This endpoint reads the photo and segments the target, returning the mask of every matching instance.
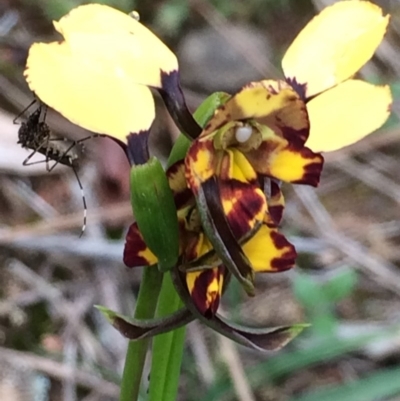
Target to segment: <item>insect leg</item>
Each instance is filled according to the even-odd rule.
[[[16,116],[13,121],[13,124],[18,124],[17,121],[31,106],[37,102],[37,100],[35,99]]]
[[[49,135],[46,135],[46,138],[41,142],[39,146],[37,146],[27,158],[23,161],[23,165],[26,166],[42,163],[46,162],[46,167],[47,171],[51,171],[53,167],[49,170],[49,164],[48,164],[51,159],[49,156],[50,151],[51,153],[51,148],[49,144]],[[37,153],[41,153],[45,155],[45,159],[44,160],[36,161],[37,162],[28,163],[28,161]]]
[[[31,158],[37,153],[43,153],[39,151],[44,148],[44,145],[46,145],[46,140],[44,140],[37,148],[33,150],[31,154],[23,161],[23,165],[26,166],[42,163],[46,162],[47,163],[48,163],[48,159],[47,152],[48,148],[46,148],[46,155],[45,153],[46,159],[29,163],[28,163]]]
[[[46,159],[29,163],[29,160],[38,152],[37,150],[33,150],[29,155],[23,162],[23,166],[28,166],[36,164],[43,163],[47,161]]]

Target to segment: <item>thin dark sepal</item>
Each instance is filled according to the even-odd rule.
[[[179,80],[179,71],[173,71],[170,73],[161,72],[162,89],[158,90],[170,114],[178,128],[190,139],[196,139],[201,134],[202,130],[201,126],[197,123],[188,108],[185,101]]]
[[[149,159],[148,138],[149,140],[150,129],[145,131],[141,131],[137,133],[130,133],[127,138],[127,154],[129,161],[131,165],[141,165],[146,163]]]
[[[94,306],[107,318],[114,328],[118,330],[122,335],[130,340],[138,340],[151,337],[176,329],[189,323],[195,319],[192,313],[186,308],[182,308],[170,315],[160,318],[148,319],[144,320],[140,319],[133,319],[117,313],[109,309],[99,305]]]
[[[305,328],[309,326],[308,324],[298,324],[290,326],[285,326],[262,328],[256,328],[248,327],[231,322],[229,322],[218,314],[210,317],[202,315],[198,310],[192,300],[183,280],[182,274],[176,270],[172,270],[171,274],[173,282],[178,293],[185,305],[193,314],[197,318],[203,323],[214,330],[228,338],[244,346],[263,352],[269,352],[278,350],[284,346],[301,332]]]
[[[254,272],[248,259],[244,253],[239,243],[234,236],[226,219],[224,211],[221,204],[218,184],[215,177],[212,177],[200,185],[196,200],[204,230],[221,260],[226,267],[238,280],[242,285],[248,295],[254,296]]]

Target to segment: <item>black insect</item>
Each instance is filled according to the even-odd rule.
[[[47,171],[50,172],[59,164],[70,167],[73,171],[76,177],[82,196],[84,211],[83,225],[81,230],[80,237],[82,236],[86,228],[87,212],[87,207],[83,187],[77,172],[78,162],[79,156],[83,149],[82,142],[99,135],[92,135],[79,140],[72,140],[62,137],[58,137],[54,135],[45,121],[47,110],[47,106],[39,104],[38,108],[32,113],[28,117],[26,122],[21,123],[18,133],[18,142],[22,147],[32,151],[29,155],[23,162],[24,166],[45,162]],[[38,153],[44,155],[45,159],[40,161],[30,162],[31,158]],[[18,118],[36,102],[35,100],[18,116],[14,120],[15,124]]]

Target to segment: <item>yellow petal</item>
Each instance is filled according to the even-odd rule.
[[[100,134],[106,134],[125,142],[128,134],[150,129],[155,116],[154,101],[150,90],[145,86],[135,84],[129,77],[115,69],[110,71],[109,66],[98,63],[90,57],[78,57],[73,54],[67,44],[54,42],[49,44],[36,43],[30,48],[25,76],[31,90],[45,103],[59,112],[72,122],[82,127]]]
[[[295,265],[295,260],[297,255],[294,246],[287,241],[286,238],[275,229],[271,229],[264,224],[253,237],[243,245],[243,250],[244,252],[251,262],[253,269],[257,272],[272,272],[283,271],[291,268]]]
[[[286,139],[282,138],[266,127],[263,130],[263,140],[261,144],[257,149],[251,150],[246,153],[246,157],[257,173],[279,180],[294,183],[298,183],[315,186],[318,185],[323,164],[323,157],[319,154],[312,152],[308,147],[293,145]]]
[[[282,61],[282,65],[286,78],[295,79],[298,84],[306,84],[306,96],[308,97],[332,87],[350,77],[356,72],[370,59],[383,38],[389,21],[389,16],[383,16],[381,8],[367,1],[340,1],[331,6],[326,8],[305,27],[296,38],[287,51]]]
[[[243,153],[234,148],[230,148],[232,149],[225,150],[222,154],[219,170],[217,173],[221,180],[236,180],[243,183],[255,182],[257,178],[257,174]]]
[[[97,4],[88,4],[76,8],[57,22],[54,22],[55,29],[62,34],[74,52],[81,53],[88,58],[95,59],[104,62],[110,62],[114,67],[122,70],[137,83],[160,88],[162,84],[160,71],[167,73],[178,70],[177,58],[165,44],[147,28],[135,19],[124,13],[109,6]]]
[[[199,234],[198,232],[198,239],[196,249],[196,254],[194,255],[192,254],[193,259],[196,259],[200,257],[213,249],[212,245],[207,237],[204,233],[200,232]]]
[[[70,33],[75,32],[92,32],[103,33],[128,32],[136,28],[138,21],[123,12],[108,6],[100,4],[86,4],[73,9],[59,20],[53,22],[55,29],[65,37]]]
[[[185,160],[185,165],[186,169],[185,172],[188,185],[194,193],[197,193],[199,186],[206,181],[216,173],[216,165],[223,155],[223,152],[219,151],[215,151],[212,140],[208,139],[203,140],[198,140],[194,141],[187,154]]]
[[[322,152],[333,151],[352,144],[356,142],[383,125],[389,116],[392,98],[389,86],[377,86],[358,80],[349,80],[311,100],[307,105],[311,128],[310,135],[306,145],[315,152]]]
[[[307,147],[296,149],[288,147],[272,152],[269,162],[269,176],[288,182],[310,185],[314,186],[318,186],[321,172],[323,165],[323,159],[321,155],[314,153]]]
[[[220,185],[221,199],[223,208],[231,230],[233,234],[236,238],[242,238],[251,230],[255,228],[256,224],[263,220],[266,213],[267,206],[265,196],[262,190],[253,185],[244,185],[235,181],[225,182],[221,181]]]

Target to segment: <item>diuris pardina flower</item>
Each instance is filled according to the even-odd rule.
[[[278,182],[282,181],[312,185],[318,184],[323,162],[323,157],[304,146],[309,130],[308,118],[305,104],[298,94],[288,84],[271,81],[263,81],[248,85],[234,95],[223,105],[218,108],[198,139],[191,146],[185,159],[187,183],[195,196],[205,231],[227,269],[239,279],[249,294],[254,295],[253,281],[255,272],[275,272],[289,269],[294,265],[296,254],[294,248],[277,229],[283,209],[283,199]]]

